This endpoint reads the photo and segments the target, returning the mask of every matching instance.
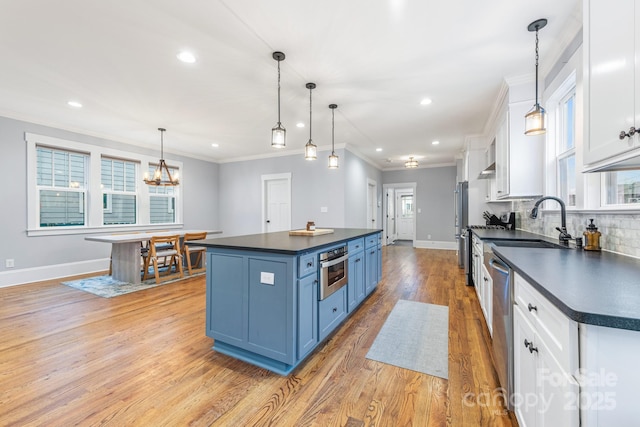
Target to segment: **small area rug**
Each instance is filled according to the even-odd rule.
[[[136,284],[115,280],[109,275],[90,277],[78,280],[62,282],[62,284],[106,298],[110,298],[163,285],[174,283],[183,279],[177,279],[169,280],[156,285],[155,278],[146,280]],[[204,272],[187,277],[194,277],[205,274]]]
[[[366,357],[370,359],[426,374],[448,379],[448,307],[406,300],[399,300],[392,310],[377,336]]]

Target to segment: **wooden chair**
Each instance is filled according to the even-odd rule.
[[[186,261],[189,275],[196,273],[202,272],[206,270],[205,259],[206,247],[189,244],[189,241],[200,240],[206,239],[207,235],[207,232],[200,232],[198,233],[186,233],[184,237],[182,251]],[[192,263],[192,255],[195,255],[195,262]]]
[[[182,256],[180,246],[180,239],[179,235],[172,235],[168,236],[153,236],[149,242],[149,250],[143,255],[144,259],[144,267],[143,280],[150,278],[149,268],[153,265],[155,279],[157,284],[171,279],[184,277],[182,262]],[[160,267],[167,267],[167,272],[163,274],[160,273]],[[174,267],[176,272],[171,272]]]

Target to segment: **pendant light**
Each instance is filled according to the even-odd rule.
[[[152,178],[149,178],[148,173],[145,172],[143,179],[145,183],[149,185],[162,186],[175,186],[179,185],[179,181],[177,173],[172,176],[164,160],[163,151],[163,135],[166,130],[165,128],[157,128],[161,133],[161,154],[158,166],[157,167]],[[163,175],[166,175],[168,179],[163,179]]]
[[[540,19],[529,24],[528,31],[536,33],[535,56],[535,103],[531,111],[528,112],[525,116],[525,135],[538,135],[546,132],[545,116],[546,114],[545,110],[540,105],[538,102],[538,72],[539,50],[538,45],[539,41],[538,36],[538,31],[546,26],[547,22],[547,19]]]
[[[418,166],[418,161],[413,158],[415,157],[409,157],[409,160],[405,162],[405,167],[408,168],[417,168]]]
[[[305,88],[309,89],[310,95],[310,100],[309,105],[310,103],[309,122],[309,140],[305,147],[305,160],[317,160],[317,147],[312,141],[312,90],[316,88],[316,83],[307,83]]]
[[[332,151],[330,157],[329,155],[329,160],[328,165],[329,169],[337,169],[339,164],[339,159],[337,155],[335,155],[334,148],[334,131],[335,125],[334,121],[335,117],[334,113],[337,106],[336,104],[330,104],[329,107],[332,111]]]
[[[277,51],[278,52],[273,52],[272,57],[277,61],[278,65],[278,107],[278,121],[276,125],[272,130],[272,134],[271,145],[274,148],[285,148],[286,129],[282,126],[280,116],[280,62],[285,59],[285,54]]]

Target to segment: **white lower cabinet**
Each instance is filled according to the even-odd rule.
[[[482,282],[481,305],[482,310],[484,314],[487,326],[489,330],[491,336],[493,336],[492,320],[493,316],[492,308],[493,288],[493,284],[491,276],[489,272],[484,264],[482,264]]]
[[[579,386],[574,376],[578,367],[578,324],[565,316],[551,303],[521,277],[515,273],[514,308],[514,392],[511,397],[518,422],[521,427],[542,426],[576,426],[580,425],[579,398]]]

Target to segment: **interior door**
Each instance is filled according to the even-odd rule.
[[[377,188],[375,182],[372,181],[368,182],[367,195],[367,228],[372,229],[377,228],[377,214],[376,216],[377,208]]]
[[[397,190],[396,195],[396,208],[397,238],[403,240],[414,240],[414,204],[412,191]]]
[[[268,179],[264,181],[264,221],[263,230],[266,232],[272,232],[290,230],[291,226],[291,209],[290,180],[287,178],[277,178],[273,179]]]
[[[397,232],[395,216],[396,216],[395,201],[395,190],[392,188],[387,189],[386,198],[387,207],[386,214],[387,245],[392,244],[397,238]]]

